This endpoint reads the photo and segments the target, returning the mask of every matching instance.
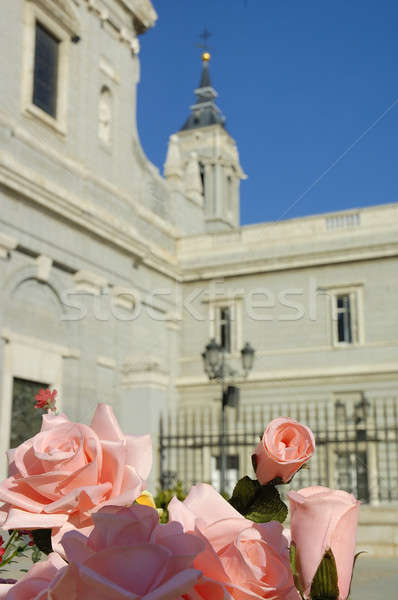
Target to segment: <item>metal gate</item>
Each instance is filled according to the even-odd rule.
[[[322,485],[351,492],[364,503],[378,504],[398,501],[398,396],[379,396],[368,399],[362,392],[349,399],[335,394],[333,402],[317,401],[302,403],[277,402],[273,404],[251,405],[242,405],[238,408],[227,408],[226,433],[222,438],[220,431],[221,409],[215,406],[187,408],[161,416],[159,445],[160,461],[160,487],[164,489],[173,488],[177,481],[181,481],[185,489],[199,482],[208,482],[219,488],[220,466],[220,446],[225,444],[227,459],[227,488],[230,493],[237,479],[247,474],[252,475],[251,454],[269,421],[278,416],[292,417],[310,427],[314,433],[317,447],[308,468],[301,469],[292,482],[292,487],[297,489],[312,485]]]

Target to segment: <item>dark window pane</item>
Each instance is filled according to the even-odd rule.
[[[200,162],[199,165],[201,182],[202,186],[202,192],[204,195],[205,191],[205,168],[204,164]]]
[[[351,314],[350,297],[347,293],[346,295],[337,296],[337,324],[338,342],[352,343],[352,329]]]
[[[225,307],[220,309],[220,342],[223,349],[227,352],[231,352],[231,322],[230,307]]]
[[[230,469],[239,470],[239,455],[227,455],[226,460],[227,458],[226,463],[227,469]],[[221,468],[221,456],[217,455],[219,456],[216,456],[216,470],[220,470]]]
[[[34,76],[33,103],[54,118],[56,117],[57,92],[58,64],[59,41],[37,21],[36,26],[35,57],[34,62]]]
[[[43,411],[34,408],[35,400],[35,396],[40,390],[48,388],[47,384],[33,382],[16,378],[13,381],[13,394],[12,413],[11,430],[10,447],[15,448],[25,441],[40,431]]]

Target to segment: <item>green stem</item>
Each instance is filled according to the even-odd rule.
[[[5,547],[4,545],[5,553],[6,555],[7,551],[8,548],[14,541],[19,535],[19,531],[17,530],[13,530],[12,534],[10,535],[8,540],[7,541]]]
[[[13,546],[20,536],[19,530],[14,530],[10,536],[4,548],[5,552],[0,563],[0,568],[10,563],[15,556],[19,553],[24,552],[28,546],[28,544],[21,546],[16,547],[8,556],[8,552]]]

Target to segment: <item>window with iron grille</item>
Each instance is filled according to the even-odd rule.
[[[60,41],[39,22],[36,20],[35,31],[34,77],[33,82],[33,104],[35,105],[54,118],[57,118],[57,100],[59,49]]]

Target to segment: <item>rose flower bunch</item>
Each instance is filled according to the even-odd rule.
[[[288,493],[291,511],[290,534],[281,526],[288,513],[276,486],[290,481],[298,470],[311,458],[315,449],[314,436],[308,427],[288,418],[274,419],[267,427],[252,457],[256,478],[245,477],[238,482],[229,502],[207,483],[194,486],[184,501],[173,498],[168,505],[169,522],[161,523],[152,496],[144,489],[152,460],[151,444],[148,436],[133,437],[122,433],[110,406],[99,405],[90,426],[70,422],[66,416],[53,414],[55,405],[49,403],[40,433],[9,453],[10,477],[0,484],[0,524],[5,529],[31,533],[38,546],[48,554],[47,561],[36,562],[19,582],[0,580],[0,600],[301,600],[347,600],[349,593],[353,568],[359,503],[347,492],[316,486]],[[0,557],[9,556],[13,532]]]

